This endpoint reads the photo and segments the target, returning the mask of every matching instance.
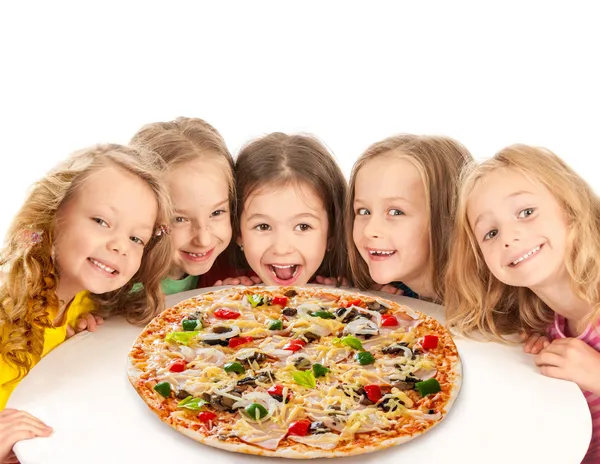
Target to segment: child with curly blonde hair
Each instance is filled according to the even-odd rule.
[[[591,411],[593,426],[592,442],[583,463],[600,463],[600,295],[600,201],[588,184],[557,156],[548,150],[524,145],[513,145],[502,150],[492,158],[466,171],[460,194],[450,264],[446,278],[446,306],[449,324],[465,334],[481,333],[493,340],[504,342],[507,334],[522,332],[527,339],[525,351],[535,354],[535,362],[543,375],[575,382],[583,391]]]
[[[162,165],[156,156],[120,145],[101,145],[78,152],[34,185],[8,231],[6,246],[0,256],[0,264],[6,271],[0,290],[0,462],[8,456],[15,442],[36,436],[48,436],[50,429],[26,412],[4,408],[13,389],[40,359],[66,339],[69,326],[74,326],[85,313],[122,314],[133,323],[146,323],[164,308],[164,299],[160,286],[161,277],[166,273],[170,259],[170,242],[164,235],[164,224],[171,216],[169,199],[159,177]],[[145,292],[131,292],[134,282],[142,282]]]

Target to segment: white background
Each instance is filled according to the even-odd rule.
[[[2,2],[0,9],[0,233],[2,237],[31,183],[73,150],[99,142],[126,142],[142,124],[184,115],[204,118],[220,130],[234,153],[249,139],[271,131],[315,133],[332,149],[347,175],[356,157],[371,143],[398,132],[447,134],[463,142],[478,159],[488,157],[507,144],[521,142],[546,146],[561,155],[598,190],[600,179],[593,168],[597,165],[600,97],[600,30],[595,1],[414,2],[288,1],[259,2],[91,1],[66,3],[55,0],[34,2]]]

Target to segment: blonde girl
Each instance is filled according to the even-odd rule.
[[[170,218],[170,207],[166,191],[159,180],[160,159],[121,145],[101,145],[78,152],[34,185],[8,231],[5,247],[0,256],[0,264],[7,274],[0,288],[0,462],[6,458],[15,442],[23,439],[49,435],[50,429],[27,413],[4,408],[9,395],[17,384],[42,357],[65,340],[68,325],[74,325],[82,315],[91,311],[124,315],[133,323],[146,323],[165,306],[159,282],[169,265],[170,242],[163,234],[161,225]],[[134,282],[142,282],[146,292],[130,292]]]
[[[348,254],[355,284],[361,289],[380,288],[389,291],[390,284],[406,295],[441,302],[445,299],[444,275],[451,241],[457,184],[461,169],[473,158],[466,148],[449,137],[402,134],[385,139],[370,146],[355,163],[351,173],[348,200],[346,204],[347,238],[350,244]]]
[[[167,165],[166,180],[174,210],[174,215],[170,223],[173,252],[169,273],[162,283],[165,294],[171,294],[213,284],[216,278],[207,284],[200,281],[200,276],[206,275],[230,243],[232,235],[231,214],[235,206],[235,185],[233,175],[233,159],[222,137],[216,129],[202,119],[180,117],[172,121],[151,123],[140,129],[134,136],[131,143],[153,151],[163,159]],[[219,265],[228,267],[226,260],[219,260]]]
[[[528,339],[524,350],[536,354],[535,361],[543,375],[576,382],[583,391],[592,414],[593,430],[592,442],[583,463],[600,462],[600,333],[598,326],[600,314],[600,202],[588,184],[558,157],[547,149],[515,144],[502,150],[489,160],[474,166],[466,172],[460,195],[456,221],[457,226],[447,278],[446,306],[449,324],[465,334],[481,333],[493,340],[504,341],[507,334],[522,332]]]

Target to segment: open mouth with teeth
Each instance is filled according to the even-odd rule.
[[[539,245],[531,250],[510,263],[509,262],[509,267],[515,267],[522,263],[523,261],[527,260],[533,256],[535,256],[541,249],[543,245]]]
[[[381,260],[386,259],[396,254],[396,250],[380,250],[370,249],[368,250],[369,256],[370,258],[374,260]]]
[[[93,258],[88,258],[88,262],[90,262],[93,267],[109,276],[117,276],[119,273],[119,271]]]
[[[269,270],[273,276],[276,282],[281,285],[291,285],[295,280],[298,275],[302,265],[292,264],[283,265],[277,264],[271,264],[266,266]]]
[[[212,253],[214,249],[214,248],[203,253],[199,252],[190,252],[182,250],[180,250],[180,252],[183,256],[183,257],[189,261],[195,262],[199,262],[207,259]]]

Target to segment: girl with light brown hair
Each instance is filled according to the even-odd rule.
[[[575,382],[583,390],[592,415],[593,429],[592,442],[583,463],[600,462],[600,284],[600,201],[587,183],[556,155],[546,149],[522,145],[514,145],[501,150],[492,158],[466,171],[460,193],[456,219],[456,229],[446,281],[446,304],[448,324],[466,335],[479,333],[495,341],[506,341],[506,335],[521,332],[526,339],[525,351],[536,355],[535,360],[542,374]]]
[[[243,147],[237,158],[235,167],[238,208],[235,225],[235,236],[239,248],[238,257],[242,269],[251,268],[266,285],[303,285],[313,280],[317,274],[332,278],[339,282],[348,275],[343,209],[347,183],[332,154],[316,138],[306,135],[290,135],[276,132],[253,141]]]
[[[170,203],[159,177],[161,161],[153,155],[119,145],[100,145],[78,152],[34,185],[7,233],[6,246],[0,254],[0,264],[6,273],[0,289],[0,462],[8,455],[15,442],[36,436],[48,436],[50,429],[25,412],[4,408],[10,394],[18,383],[40,359],[66,339],[68,326],[74,326],[81,316],[92,311],[98,314],[123,314],[133,323],[146,323],[165,307],[159,281],[169,267],[170,243],[161,226],[170,218]],[[130,292],[135,282],[142,282],[145,292]]]
[[[348,200],[346,204],[347,238],[350,245],[348,252],[355,285],[362,289],[382,288],[390,292],[390,284],[406,295],[438,302],[444,301],[444,274],[451,242],[457,184],[461,169],[473,158],[465,147],[449,137],[401,134],[386,139],[370,146],[355,163],[351,174]]]
[[[180,117],[172,121],[151,123],[141,128],[134,136],[131,143],[153,151],[165,161],[167,167],[166,180],[174,210],[174,215],[170,223],[173,252],[169,273],[161,284],[166,295],[213,284],[220,276],[214,272],[208,274],[218,258],[228,247],[232,238],[231,214],[235,207],[235,185],[233,175],[233,159],[222,137],[215,128],[202,119]],[[217,263],[216,267],[224,267],[229,272],[226,252]],[[210,276],[215,280],[202,282],[204,276]]]

